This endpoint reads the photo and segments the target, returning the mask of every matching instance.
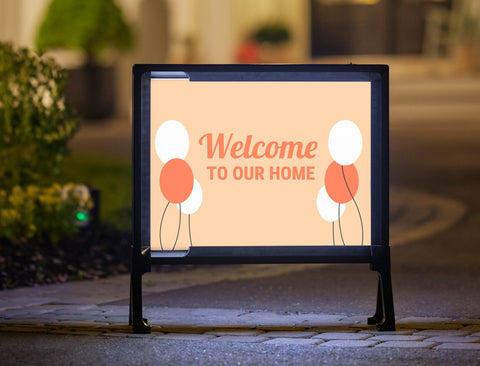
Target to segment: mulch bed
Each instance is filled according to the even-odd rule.
[[[102,227],[94,232],[79,232],[76,237],[54,244],[46,243],[33,245],[30,243],[14,244],[6,240],[0,239],[0,289],[10,289],[18,287],[31,286],[64,282],[73,280],[102,278],[111,275],[129,272],[131,232],[122,231],[107,227]]]
[[[75,280],[93,280],[119,274],[129,273],[132,236],[131,232],[119,230],[108,226],[102,226],[93,232],[81,232],[74,238],[62,241],[56,244],[48,243],[33,245],[31,243],[15,244],[0,238],[0,290],[11,289],[19,287],[34,286],[65,282]],[[152,272],[163,272],[184,271],[197,267],[194,265],[158,265],[152,267]]]

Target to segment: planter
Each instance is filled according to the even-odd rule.
[[[68,70],[69,78],[65,90],[66,98],[77,113],[79,113],[83,118],[90,119],[101,119],[111,117],[113,114],[115,106],[115,87],[114,66],[102,66],[94,64],[87,64],[82,67]]]
[[[287,63],[291,62],[291,48],[289,43],[282,43],[277,44],[263,43],[259,45],[259,54],[260,62],[265,63]]]

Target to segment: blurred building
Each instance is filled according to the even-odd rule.
[[[117,91],[117,116],[128,116],[130,108],[130,68],[133,63],[218,63],[253,62],[297,62],[304,63],[321,61],[322,57],[341,55],[426,55],[432,57],[463,57],[464,67],[478,67],[478,47],[480,36],[480,1],[475,0],[256,0],[116,0],[127,20],[133,27],[135,35],[135,48],[132,52],[112,57],[119,79]],[[7,40],[19,45],[33,47],[36,34],[50,0],[0,0],[0,40]],[[74,52],[55,53],[59,61],[67,67],[79,62],[79,55]],[[289,37],[282,39],[276,38],[274,31],[287,31]]]

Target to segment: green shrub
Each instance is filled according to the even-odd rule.
[[[253,32],[253,38],[257,43],[261,44],[265,43],[270,44],[280,44],[289,41],[291,37],[289,29],[284,24],[280,23],[269,23],[262,25]]]
[[[40,56],[27,49],[14,49],[10,44],[0,43],[0,230],[0,238],[4,238],[13,243],[30,243],[35,244],[47,242],[55,243],[60,239],[74,234],[77,230],[75,212],[79,209],[88,209],[92,204],[89,197],[80,197],[74,192],[73,185],[61,186],[53,183],[59,176],[62,163],[67,151],[67,144],[78,128],[78,121],[71,113],[64,100],[63,91],[65,80],[65,72],[54,60]]]
[[[24,189],[16,185],[10,192],[0,189],[0,236],[9,240],[13,243],[24,243],[28,241],[35,243],[43,243],[48,242],[55,243],[62,238],[69,237],[77,231],[76,212],[85,212],[92,208],[93,204],[90,196],[79,190],[72,183],[61,186],[56,183],[50,186],[42,188],[35,186],[28,186]]]
[[[78,127],[78,121],[71,113],[64,100],[63,91],[65,80],[65,72],[54,60],[40,56],[27,49],[14,49],[10,44],[0,43],[0,188],[9,190],[16,186],[24,187],[30,184],[44,185],[52,183],[59,175],[62,161],[65,155],[68,141],[72,138]]]
[[[98,62],[103,52],[114,49],[121,50],[130,50],[133,43],[133,36],[130,28],[124,19],[121,10],[113,0],[53,0],[40,27],[36,42],[37,48],[41,51],[54,48],[77,49],[85,51],[89,62]]]

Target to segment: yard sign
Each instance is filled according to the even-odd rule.
[[[135,65],[134,70],[134,239],[133,248],[131,320],[135,331],[149,331],[141,315],[141,275],[149,270],[151,263],[265,263],[306,262],[367,263],[380,274],[376,315],[368,320],[383,329],[394,329],[388,238],[388,67],[378,65]]]

